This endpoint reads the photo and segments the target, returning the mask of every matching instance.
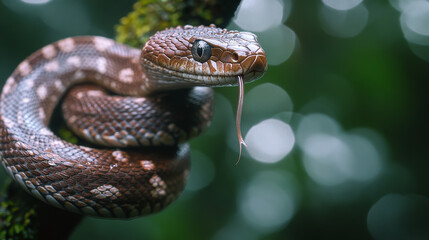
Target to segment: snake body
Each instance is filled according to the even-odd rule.
[[[111,218],[128,218],[149,214],[163,209],[179,196],[185,186],[190,167],[188,139],[199,134],[209,126],[213,110],[213,92],[210,86],[236,85],[236,76],[243,76],[246,83],[262,76],[266,69],[266,57],[255,36],[251,33],[231,31],[214,27],[196,27],[186,26],[167,29],[152,36],[141,50],[122,45],[104,37],[90,36],[67,38],[46,46],[37,51],[22,62],[7,80],[2,92],[0,106],[0,156],[7,173],[27,192],[44,202],[57,207],[78,213]],[[72,144],[56,136],[49,128],[51,116],[60,101],[67,124],[76,134],[90,142],[85,146]]]

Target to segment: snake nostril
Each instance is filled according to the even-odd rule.
[[[239,56],[235,51],[232,56],[232,58],[234,61],[238,61],[239,60]]]

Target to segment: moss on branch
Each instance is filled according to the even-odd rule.
[[[140,0],[134,4],[133,11],[120,20],[120,24],[116,26],[117,35],[115,39],[119,42],[127,44],[136,47],[141,47],[147,40],[147,39],[157,31],[170,27],[181,25],[208,25],[212,23],[224,28],[233,15],[240,1],[238,0],[209,1],[205,0],[165,0],[161,1],[151,0]]]

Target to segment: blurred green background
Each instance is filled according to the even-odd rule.
[[[158,214],[127,221],[86,217],[75,230],[70,239],[337,239],[429,239],[429,174],[428,143],[429,37],[429,0],[331,0],[309,1],[285,0],[243,0],[229,28],[255,32],[267,54],[270,66],[264,78],[247,85],[243,121],[243,129],[249,147],[239,165],[233,166],[238,157],[234,118],[238,92],[237,88],[217,89],[215,116],[211,128],[201,136],[191,141],[193,163],[189,184],[182,195],[174,204]],[[132,8],[133,0],[118,1],[110,0],[0,0],[0,77],[2,85],[18,64],[33,52],[47,44],[65,37],[79,35],[99,35],[115,38],[114,27]],[[7,178],[5,171],[1,170],[0,181]]]

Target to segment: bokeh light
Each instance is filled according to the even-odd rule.
[[[426,0],[411,0],[407,1],[401,0],[391,0],[391,5],[401,12],[400,19],[400,25],[405,38],[409,43],[410,47],[414,54],[424,60],[429,61],[429,2]]]
[[[291,56],[294,51],[296,44],[297,40],[296,35],[294,31],[288,27],[284,25],[278,25],[274,27],[267,30],[262,33],[258,34],[260,42],[265,51],[269,56],[267,60],[270,65],[278,65],[286,61]]]
[[[382,156],[371,141],[365,137],[355,134],[343,132],[338,124],[333,119],[321,114],[310,114],[302,118],[297,130],[298,143],[304,153],[303,159],[305,168],[310,177],[315,181],[320,184],[329,186],[336,185],[349,181],[356,181],[361,182],[368,181],[376,177],[382,171]]]
[[[245,138],[247,145],[247,149],[251,157],[258,161],[268,163],[274,163],[279,161],[285,157],[292,149],[294,145],[295,141],[295,137],[293,132],[291,128],[288,124],[276,119],[268,119],[252,127],[248,132]]]
[[[45,4],[51,1],[52,0],[20,0],[23,2],[29,4]]]
[[[297,139],[298,143],[301,146],[305,145],[305,141],[314,134],[321,133],[332,135],[338,135],[342,130],[338,122],[328,116],[324,114],[317,113],[313,113],[307,115],[302,118],[298,126],[297,131]]]
[[[348,133],[344,138],[347,145],[351,148],[353,161],[350,167],[350,172],[349,179],[357,181],[369,181],[373,179],[381,173],[382,167],[382,159],[380,154],[378,150],[371,141],[363,136],[356,135]]]
[[[292,0],[283,0],[283,16],[282,21],[283,23],[286,22],[290,15],[292,8],[292,4],[293,6]]]
[[[238,26],[249,31],[261,32],[278,25],[282,22],[283,18],[283,3],[279,0],[267,0],[263,1],[255,0],[242,0],[236,14],[234,21]]]
[[[405,23],[409,29],[421,35],[429,36],[429,2],[427,1],[420,1],[413,4],[411,4],[404,12],[404,19]]]
[[[409,46],[411,50],[415,55],[421,59],[426,61],[429,62],[429,46],[425,46],[417,44],[414,44],[410,43]]]
[[[292,2],[289,0],[282,1],[278,0],[258,1],[256,0],[243,0],[240,5],[233,22],[232,22],[228,28],[239,28],[245,31],[252,31],[256,32],[260,43],[269,57],[267,59],[269,65],[279,65],[288,59],[292,54],[297,44],[297,38],[294,31],[282,23],[286,21],[292,9]]]
[[[325,5],[330,7],[336,10],[349,10],[359,5],[363,0],[322,0],[322,1]]]
[[[319,184],[326,185],[336,185],[344,182],[347,180],[351,170],[352,164],[352,153],[348,146],[340,139],[331,135],[325,134],[315,134],[306,139],[305,143],[301,146],[305,154],[303,159],[305,168],[310,177]]]
[[[357,35],[364,29],[367,24],[369,15],[368,11],[364,5],[359,5],[348,10],[347,11],[334,9],[323,5],[320,9],[320,13],[319,13],[321,25],[325,32],[333,36],[346,38],[353,37]],[[348,2],[346,1],[337,1],[340,2]]]
[[[293,104],[291,98],[285,90],[279,86],[271,83],[265,83],[257,86],[248,91],[245,95],[244,104],[243,110],[245,117],[244,121],[249,121],[254,124],[274,115],[280,112],[293,112]]]
[[[410,7],[411,6],[415,4],[418,4],[422,2],[426,2],[428,0],[389,0],[390,4],[397,10],[399,11],[403,11]]]
[[[253,127],[253,132],[250,136],[249,134],[252,147],[249,146],[249,154],[252,150],[255,159],[261,159],[265,153],[268,160],[263,162],[275,162],[281,160],[290,150],[283,148],[291,144],[293,145],[291,137],[293,133],[283,136],[279,136],[278,140],[280,145],[273,145],[269,149],[273,150],[279,146],[279,150],[275,150],[274,155],[268,153],[260,147],[254,146],[254,144],[259,144],[259,142],[271,141],[269,136],[265,131],[274,131],[274,135],[278,136],[279,135],[274,128],[279,127],[279,125],[273,126],[268,126],[264,122],[261,126],[262,122],[281,112],[293,112],[293,104],[290,97],[285,90],[277,85],[270,83],[265,83],[255,87],[245,94],[243,111],[242,124],[243,136],[247,137],[246,132]],[[227,131],[227,143],[230,148],[237,152],[239,151],[239,146],[237,142],[236,127],[234,121],[229,121],[229,128]],[[224,119],[229,115],[230,111],[228,109],[222,117]],[[283,125],[283,133],[288,132],[289,126],[285,127]],[[231,116],[230,120],[233,120],[231,109]],[[244,151],[244,156],[247,156],[246,151]],[[253,125],[258,124],[258,127]]]
[[[426,239],[429,235],[429,198],[418,195],[410,195],[388,194],[384,196],[373,205],[369,211],[367,219],[367,225],[372,237],[376,240],[382,240],[387,239],[391,240],[414,239]]]
[[[285,226],[291,219],[296,212],[298,196],[292,179],[287,172],[275,171],[265,171],[260,173],[254,177],[244,189],[238,199],[238,203],[240,207],[240,213],[246,222],[253,228],[262,232],[271,232]]]
[[[429,45],[429,2],[425,1],[413,1],[408,4],[404,6],[400,19],[401,27],[405,37],[408,41],[415,44],[424,45]]]

